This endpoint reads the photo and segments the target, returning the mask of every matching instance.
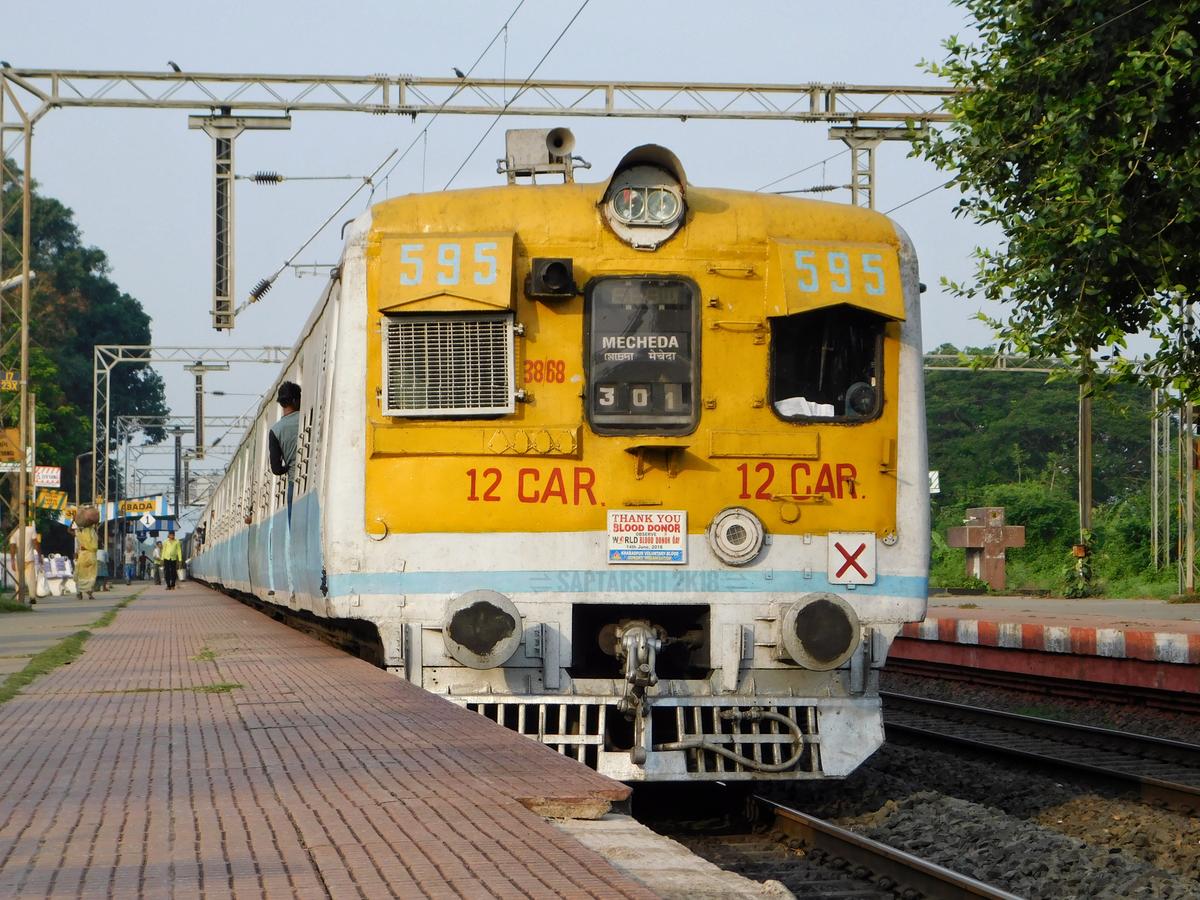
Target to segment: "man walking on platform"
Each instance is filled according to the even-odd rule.
[[[161,556],[163,564],[165,581],[167,590],[175,590],[179,565],[182,561],[182,546],[175,536],[175,531],[171,530],[168,534],[167,540],[163,542]]]

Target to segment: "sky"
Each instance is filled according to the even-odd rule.
[[[442,0],[436,3],[288,0],[216,0],[195,4],[111,0],[105,3],[60,0],[24,6],[0,31],[0,57],[16,67],[164,71],[171,59],[187,71],[257,73],[444,76],[470,67],[520,3],[510,25],[473,70],[478,77],[526,78],[579,8],[582,0]],[[339,225],[368,208],[366,190],[296,260],[317,265],[320,277],[285,271],[262,301],[243,311],[231,333],[212,331],[212,140],[188,128],[186,111],[51,110],[35,129],[32,170],[41,190],[72,208],[85,241],[106,251],[118,286],[138,299],[152,318],[153,343],[164,347],[292,345],[340,251]],[[591,0],[536,72],[539,78],[776,83],[935,84],[920,61],[943,59],[942,40],[972,34],[965,13],[945,0],[809,2],[663,2]],[[452,187],[496,185],[506,128],[567,126],[577,137],[576,151],[593,165],[576,180],[604,181],[628,148],[659,142],[677,154],[693,184],[744,189],[794,189],[849,181],[849,157],[820,124],[505,117],[468,159],[492,117],[443,115],[374,193],[374,200],[443,187],[466,160]],[[290,132],[246,132],[235,142],[238,174],[271,169],[293,180],[269,188],[238,181],[235,206],[236,303],[294,254],[360,183],[352,180],[300,180],[307,176],[366,176],[397,148],[403,151],[429,120],[345,113],[296,113]],[[991,333],[976,317],[980,305],[949,297],[940,281],[970,279],[974,246],[996,244],[997,236],[952,215],[957,193],[933,189],[949,176],[910,154],[908,144],[889,141],[877,152],[876,205],[909,232],[922,263],[924,346],[987,344]],[[209,415],[239,415],[276,376],[276,366],[242,364],[207,377]],[[192,414],[194,382],[181,365],[161,365],[169,404],[176,415]],[[819,195],[820,199],[849,203],[848,190]],[[800,174],[783,177],[839,153],[837,157]],[[146,454],[144,467],[170,466]]]

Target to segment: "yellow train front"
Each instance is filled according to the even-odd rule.
[[[532,135],[544,155],[523,173],[566,172],[564,184],[520,184],[403,197],[378,205],[350,226],[344,258],[281,375],[304,388],[298,456],[291,492],[266,472],[267,431],[279,412],[268,397],[204,517],[192,568],[201,579],[370,634],[381,666],[623,780],[822,778],[847,775],[883,742],[876,674],[901,623],[922,620],[926,606],[929,526],[916,259],[904,234],[884,216],[853,207],[690,185],[672,153],[651,145],[629,152],[606,183],[576,184],[558,131]]]

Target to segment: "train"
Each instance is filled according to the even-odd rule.
[[[917,257],[903,229],[876,211],[822,201],[690,184],[676,154],[652,143],[630,150],[603,181],[577,182],[573,137],[564,129],[519,129],[507,134],[503,184],[390,198],[347,224],[340,261],[200,518],[189,551],[192,578],[355,638],[379,666],[624,782],[797,780],[846,777],[883,743],[878,675],[900,626],[923,619],[927,601],[930,528]],[[287,380],[302,387],[296,450],[288,477],[268,470],[269,431],[280,415],[275,390]]]

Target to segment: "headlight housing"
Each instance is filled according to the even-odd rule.
[[[780,642],[786,655],[804,668],[821,671],[836,669],[850,659],[861,642],[861,623],[853,607],[841,597],[830,593],[820,592],[804,596],[787,608],[780,622]]]
[[[522,619],[511,599],[495,591],[482,589],[467,592],[452,600],[447,606],[443,621],[443,637],[447,653],[462,664],[475,669],[486,669],[501,665],[511,657],[521,642],[523,631]]]

